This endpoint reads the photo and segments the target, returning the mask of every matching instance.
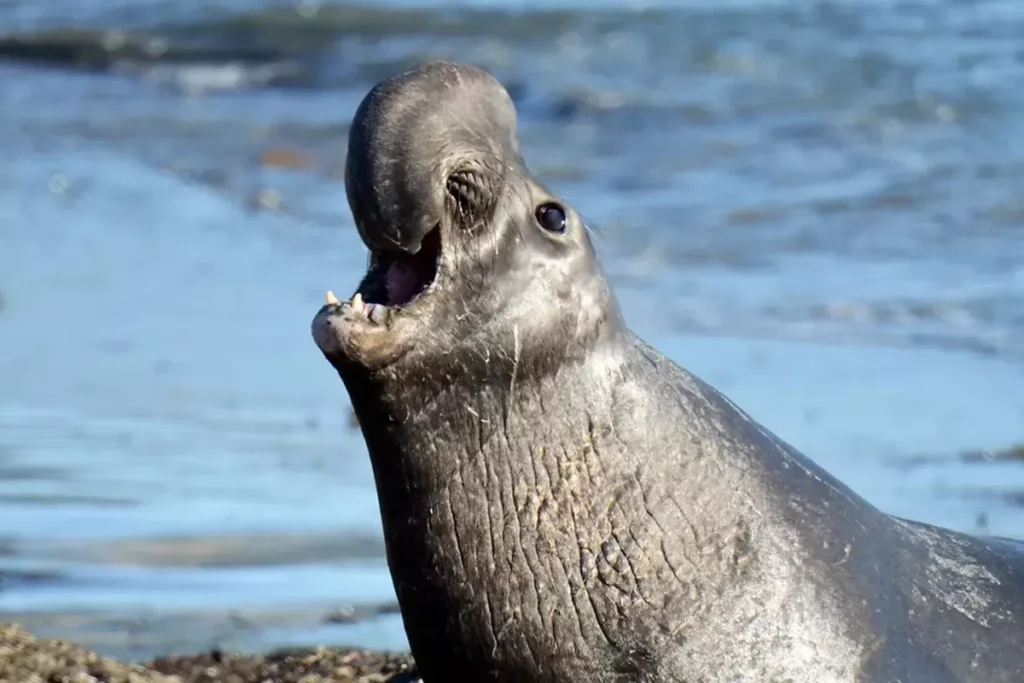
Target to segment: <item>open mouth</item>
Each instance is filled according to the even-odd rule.
[[[425,236],[417,253],[371,251],[370,267],[350,303],[354,311],[363,313],[373,323],[384,323],[398,310],[411,304],[433,285],[436,280],[440,265],[441,251],[440,228],[436,227]],[[341,303],[328,291],[327,303]]]

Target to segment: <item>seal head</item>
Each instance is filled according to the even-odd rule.
[[[345,174],[347,196],[360,235],[371,252],[370,269],[350,301],[340,302],[331,295],[312,326],[317,343],[336,367],[375,375],[398,372],[437,378],[471,375],[478,379],[503,374],[503,364],[554,365],[584,351],[620,324],[617,308],[598,266],[583,219],[529,173],[518,151],[515,108],[505,88],[489,73],[473,67],[432,62],[377,85],[362,101],[352,123]],[[456,353],[457,349],[472,346],[476,353]]]

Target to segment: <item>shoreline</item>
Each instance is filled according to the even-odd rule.
[[[97,681],[108,683],[245,683],[251,681],[266,683],[412,683],[417,680],[411,655],[402,653],[374,652],[362,649],[343,647],[312,647],[279,649],[260,655],[238,654],[216,649],[197,654],[160,657],[145,663],[120,662],[68,641],[39,638],[16,623],[0,623],[0,683],[81,683]]]

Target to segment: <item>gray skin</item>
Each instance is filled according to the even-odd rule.
[[[373,89],[356,112],[350,136],[346,180],[350,207],[375,263],[358,291],[364,302],[388,303],[384,272],[393,259],[428,258],[428,241],[440,235],[440,265],[430,287],[409,303],[370,307],[357,301],[328,303],[312,321],[314,340],[341,377],[350,395],[372,460],[389,563],[411,649],[426,683],[461,681],[596,683],[608,681],[999,683],[1024,681],[1024,543],[973,536],[888,516],[755,421],[720,393],[648,346],[627,328],[580,216],[529,173],[517,148],[515,108],[503,87],[486,72],[467,66],[434,62],[383,82]],[[568,217],[565,233],[550,232],[536,218],[538,205],[559,202]]]

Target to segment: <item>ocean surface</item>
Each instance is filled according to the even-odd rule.
[[[366,267],[366,253],[351,222],[341,178],[348,123],[359,100],[376,81],[428,58],[464,60],[492,70],[518,103],[523,152],[534,171],[596,225],[599,248],[630,325],[661,350],[723,391],[759,420],[887,512],[965,530],[1024,537],[1024,303],[1024,7],[1020,0],[564,2],[285,4],[265,0],[0,1],[0,620],[16,619],[45,635],[74,638],[116,656],[139,658],[216,646],[253,650],[288,644],[332,643],[394,649],[407,647],[385,562],[370,466],[342,384],[311,341],[309,325],[326,289],[349,293]]]

